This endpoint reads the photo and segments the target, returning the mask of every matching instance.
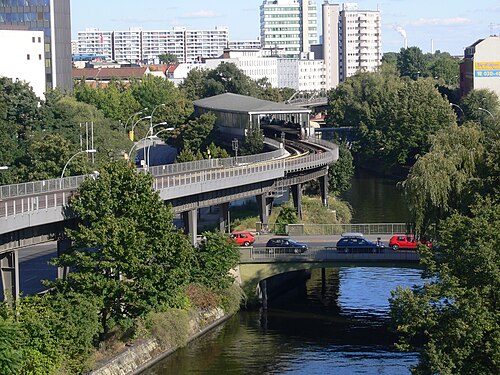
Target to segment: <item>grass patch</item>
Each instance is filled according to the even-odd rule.
[[[148,314],[145,320],[145,324],[152,337],[156,339],[160,346],[164,350],[168,350],[173,348],[185,346],[189,338],[189,323],[190,319],[188,311],[179,309],[170,309],[160,312],[152,312]]]
[[[244,293],[240,286],[236,284],[232,284],[230,287],[220,292],[220,298],[221,302],[220,304],[222,308],[226,314],[231,315],[239,311],[242,302],[244,298]]]
[[[303,219],[298,221],[301,224],[336,224],[349,223],[352,218],[352,209],[348,203],[341,200],[334,196],[329,196],[329,207],[324,207],[319,196],[309,196],[303,195],[302,204]],[[258,208],[256,204],[245,205],[245,209],[239,210],[235,212],[231,211],[231,226],[232,230],[240,230],[255,229],[256,223],[260,221],[258,213]],[[269,224],[274,225],[282,207],[293,204],[289,201],[280,206],[274,207],[271,215],[269,219]]]

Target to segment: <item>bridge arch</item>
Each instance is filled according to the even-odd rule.
[[[259,286],[260,282],[282,274],[299,271],[306,271],[314,269],[327,268],[356,267],[382,267],[391,268],[395,267],[404,268],[413,268],[418,269],[424,267],[414,261],[404,262],[372,262],[366,261],[344,262],[340,261],[328,262],[299,262],[246,263],[239,264],[238,279],[250,305],[260,304],[262,295]]]

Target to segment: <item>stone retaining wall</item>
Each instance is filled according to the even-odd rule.
[[[89,373],[89,375],[131,375],[138,374],[145,369],[178,349],[177,347],[165,348],[161,348],[157,340],[153,339],[139,342],[131,346],[124,352],[111,359],[101,367]],[[189,327],[189,341],[193,340],[209,330],[225,321],[228,317],[221,308],[216,308],[207,312],[199,312],[191,319]]]

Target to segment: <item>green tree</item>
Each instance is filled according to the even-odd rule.
[[[329,111],[327,122],[332,126],[343,126],[352,127],[355,137],[352,148],[361,162],[378,162],[384,169],[389,169],[395,165],[413,165],[416,157],[426,152],[429,146],[428,137],[440,129],[454,123],[455,116],[448,103],[437,91],[432,80],[423,79],[416,81],[399,78],[391,67],[387,65],[382,67],[381,72],[371,73],[360,73],[350,78],[329,93]]]
[[[476,90],[473,90],[464,97],[462,99],[460,105],[464,112],[466,121],[475,121],[482,124],[483,129],[489,133],[488,136],[495,136],[497,130],[500,117],[500,102],[498,96],[493,91],[486,89],[480,89]]]
[[[71,200],[69,207],[81,220],[77,230],[68,230],[68,236],[74,241],[71,251],[57,258],[53,263],[58,266],[71,267],[74,271],[64,280],[57,280],[51,285],[62,293],[75,292],[99,298],[99,312],[103,333],[108,331],[111,318],[120,319],[135,318],[155,308],[179,306],[183,288],[189,280],[192,249],[187,237],[175,231],[172,221],[172,214],[152,188],[152,176],[138,173],[124,162],[114,162],[102,167],[98,179],[88,179],[81,185],[75,198]]]
[[[412,79],[416,79],[427,75],[427,69],[426,60],[420,48],[418,47],[410,47],[408,48],[401,48],[401,49],[397,57],[397,66],[400,76],[404,76],[409,77]]]
[[[291,224],[295,224],[298,222],[297,215],[295,208],[291,206],[283,206],[280,211],[277,217],[275,222],[276,226],[275,230],[277,234],[286,234],[286,225]]]
[[[255,127],[250,129],[243,141],[239,149],[241,155],[251,155],[255,154],[262,153],[264,149],[264,136],[262,132],[259,128]]]
[[[329,192],[337,196],[346,191],[351,187],[351,179],[354,173],[353,158],[351,152],[343,144],[339,148],[339,159],[333,164],[329,165],[328,174],[328,182]]]
[[[391,65],[395,67],[397,66],[397,62],[398,54],[397,52],[386,52],[388,53],[384,53],[382,57],[382,63]]]
[[[217,291],[226,289],[234,283],[234,277],[229,272],[236,267],[239,261],[240,257],[239,251],[235,244],[227,238],[227,236],[219,232],[203,232],[204,240],[195,253],[194,262],[192,268],[192,282],[203,284],[212,290]]]
[[[418,229],[424,232],[434,223],[449,216],[453,211],[458,209],[462,212],[466,212],[466,208],[472,203],[474,192],[477,188],[479,173],[478,168],[485,156],[484,137],[479,127],[473,123],[464,123],[461,127],[453,126],[440,130],[432,139],[432,145],[429,152],[418,159],[403,184],[408,204]]]
[[[208,74],[209,70],[205,69],[194,68],[189,71],[186,78],[184,80],[179,86],[179,89],[183,92],[187,99],[193,101],[206,97],[206,89],[205,85],[208,78]]]
[[[24,355],[22,347],[22,343],[21,330],[19,325],[13,321],[4,318],[0,316],[0,373],[6,375],[13,375],[18,374],[23,362],[23,357]]]
[[[453,214],[441,225],[439,254],[435,254],[431,249],[421,249],[423,262],[426,266],[425,276],[431,280],[422,286],[406,289],[398,288],[390,300],[391,312],[397,331],[403,335],[399,345],[403,350],[417,350],[421,353],[419,363],[414,372],[418,374],[491,374],[498,373],[500,369],[500,318],[498,304],[500,297],[500,233],[498,229],[500,225],[500,207],[497,196],[496,201],[480,199],[472,208],[470,215]]]
[[[214,113],[205,113],[199,117],[189,121],[187,125],[182,128],[179,137],[175,140],[174,145],[179,148],[184,149],[188,149],[195,153],[199,150],[205,149],[215,139],[214,132],[216,117]]]
[[[178,64],[179,61],[177,56],[173,54],[169,53],[163,53],[158,56],[159,59],[162,64]]]
[[[431,77],[438,80],[443,82],[446,85],[453,86],[457,86],[459,82],[458,78],[460,73],[459,70],[459,66],[460,60],[453,57],[448,53],[444,53],[437,51],[433,54],[426,54],[425,56],[428,60],[427,64],[428,68],[427,74]]]

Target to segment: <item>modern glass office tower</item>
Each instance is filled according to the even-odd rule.
[[[45,79],[46,81],[47,89],[58,88],[64,91],[72,91],[71,35],[70,0],[0,0],[0,29],[15,30],[21,30],[44,31],[44,39]],[[8,52],[3,54],[4,59],[8,55]]]

